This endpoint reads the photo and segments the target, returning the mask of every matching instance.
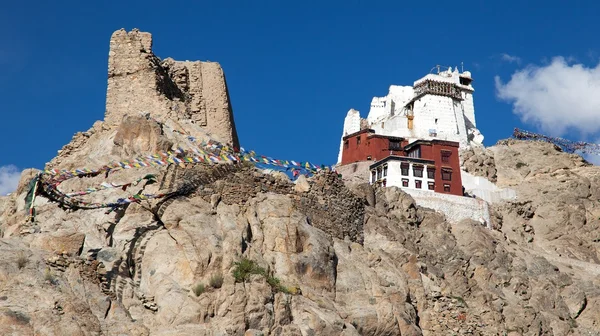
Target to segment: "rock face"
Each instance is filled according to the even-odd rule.
[[[600,170],[577,157],[559,152],[549,144],[510,141],[491,148],[498,170],[498,182],[518,190],[520,199],[493,206],[494,231],[470,221],[449,225],[440,214],[417,206],[411,197],[397,188],[375,189],[365,184],[345,188],[333,173],[303,180],[301,189],[282,176],[262,173],[247,166],[216,171],[198,167],[174,174],[165,169],[125,170],[111,177],[120,181],[153,172],[168,185],[176,186],[199,175],[200,186],[191,194],[155,204],[132,204],[123,211],[106,215],[103,209],[66,211],[39,195],[36,222],[27,224],[22,201],[26,187],[3,201],[0,271],[0,314],[2,333],[52,335],[68,332],[75,335],[445,335],[595,335],[600,328],[600,267],[597,242],[600,232]],[[245,281],[236,281],[236,272],[244,260],[263,270],[249,275]],[[98,177],[66,181],[64,188],[78,190],[106,179]],[[110,199],[124,193],[121,189],[96,196]],[[149,185],[147,192],[159,190],[161,185]],[[36,174],[27,172],[22,185]]]
[[[460,151],[461,166],[465,171],[475,176],[483,176],[491,182],[496,182],[497,176],[497,172],[494,155],[489,150],[482,147],[473,146]]]

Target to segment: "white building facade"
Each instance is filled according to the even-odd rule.
[[[435,188],[435,165],[433,161],[403,157],[397,157],[391,156],[383,160],[372,165],[370,171],[370,183],[380,185],[386,187],[390,187],[394,186],[403,189],[423,190],[433,192]]]
[[[482,146],[483,137],[476,127],[475,112],[474,108],[472,79],[469,71],[460,72],[456,69],[448,68],[444,72],[437,66],[437,72],[429,74],[414,82],[412,86],[390,86],[388,95],[384,97],[373,97],[369,113],[366,119],[361,118],[359,111],[352,109],[348,112],[344,122],[342,137],[359,131],[363,128],[372,128],[377,134],[405,138],[411,142],[420,139],[427,140],[438,139],[459,142],[461,149],[470,146]],[[341,162],[342,148],[341,146],[337,162]]]

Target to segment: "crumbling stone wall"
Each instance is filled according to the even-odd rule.
[[[168,58],[162,61],[152,53],[152,34],[133,29],[130,33],[122,29],[113,33],[110,44],[105,122],[111,126],[119,124],[125,115],[134,115],[146,112],[157,118],[169,118],[176,121],[185,120],[205,128],[217,140],[239,146],[229,95],[224,74],[220,64],[213,62],[188,61],[182,62]],[[201,139],[203,134],[190,134]]]
[[[249,165],[239,168],[226,175],[220,176],[218,180],[202,185],[193,193],[212,203],[220,202],[243,205],[260,193],[270,192],[280,194],[289,195],[293,198],[296,208],[307,216],[310,224],[339,239],[348,239],[352,241],[362,243],[364,235],[363,229],[365,208],[365,201],[347,188],[336,173],[321,173],[312,178],[308,179],[309,189],[305,191],[298,191],[290,180],[282,174],[267,174],[259,172],[253,166]],[[201,169],[207,169],[199,167],[197,171],[190,170],[189,174],[204,174]],[[189,180],[190,177],[181,176],[182,180]]]
[[[279,194],[289,194],[293,193],[293,185],[286,176],[282,178],[269,174],[265,174],[258,172],[254,167],[250,166],[242,169],[198,190],[197,194],[201,195],[205,200],[210,202],[212,195],[218,194],[221,202],[228,204],[237,204],[241,205],[245,204],[259,193],[271,192]]]
[[[364,239],[364,233],[363,229],[365,208],[364,200],[358,197],[344,185],[343,181],[338,177],[336,173],[324,173],[318,175],[310,181],[311,186],[309,192],[301,194],[296,200],[298,208],[307,215],[311,225],[316,227],[339,239],[344,239],[348,238],[352,241],[362,243]]]

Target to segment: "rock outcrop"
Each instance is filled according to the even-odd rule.
[[[498,170],[498,182],[518,190],[519,200],[493,205],[494,231],[469,220],[450,225],[440,214],[417,206],[411,197],[397,188],[375,189],[367,185],[353,185],[351,191],[334,180],[335,175],[319,175],[304,181],[305,186],[298,188],[284,176],[262,173],[246,165],[222,174],[206,173],[213,177],[188,196],[170,200],[155,214],[153,204],[132,204],[120,213],[105,214],[104,210],[67,211],[39,196],[36,223],[26,223],[22,200],[27,188],[3,200],[5,211],[0,217],[2,231],[1,290],[2,327],[18,334],[52,335],[63,329],[81,335],[119,334],[128,335],[429,335],[452,334],[495,335],[593,335],[600,327],[597,314],[600,308],[600,264],[598,257],[600,170],[575,156],[563,153],[548,144],[512,140],[491,148]],[[238,283],[234,277],[238,261],[251,261],[263,270]],[[104,176],[66,181],[64,187],[74,190],[104,180]],[[173,186],[182,183],[205,168],[195,168],[174,178]],[[113,178],[122,179],[153,171],[124,170]],[[166,186],[174,174],[158,169],[159,180],[167,176]],[[97,197],[116,197],[114,190]]]
[[[497,172],[494,155],[489,150],[483,147],[473,146],[467,149],[461,150],[460,154],[461,166],[463,170],[475,176],[479,176],[484,177],[491,182],[496,182],[497,176]]]

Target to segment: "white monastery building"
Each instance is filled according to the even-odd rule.
[[[417,204],[443,212],[450,221],[458,221],[468,218],[490,225],[488,204],[516,198],[515,190],[500,188],[485,178],[471,175],[462,169],[459,158],[460,149],[466,149],[473,146],[483,146],[483,137],[476,125],[471,72],[467,71],[459,72],[458,68],[436,66],[428,74],[414,82],[412,86],[391,85],[386,96],[373,98],[367,118],[361,118],[359,111],[350,109],[345,117],[337,166],[371,183],[386,187],[398,187],[413,196]]]
[[[427,140],[437,139],[458,142],[461,149],[473,145],[482,146],[483,137],[476,126],[471,73],[467,71],[459,72],[457,68],[453,69],[449,67],[442,71],[440,66],[436,66],[430,73],[414,82],[412,86],[403,86],[391,85],[387,97],[373,97],[369,113],[366,119],[361,118],[359,111],[352,109],[348,112],[344,122],[343,137],[366,128],[372,129],[380,135],[406,138],[410,142],[418,139]],[[342,139],[337,163],[341,163],[343,144]]]

